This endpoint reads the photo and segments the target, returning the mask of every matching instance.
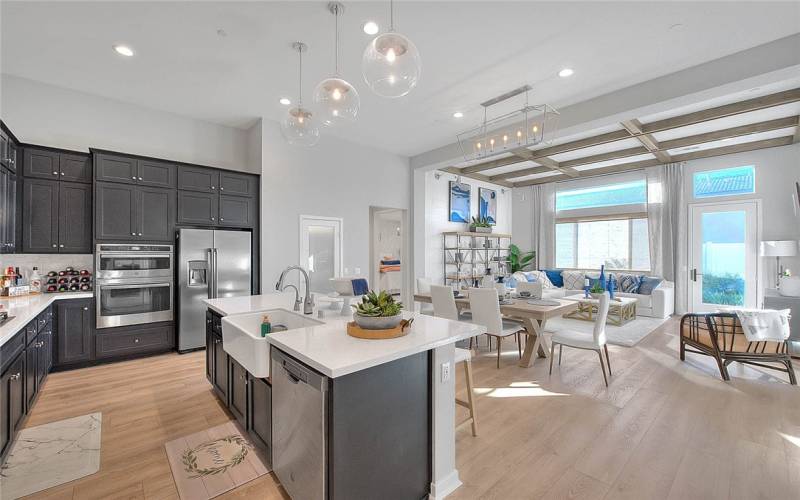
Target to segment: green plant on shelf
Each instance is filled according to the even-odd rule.
[[[473,216],[472,219],[472,226],[475,227],[482,227],[487,228],[491,227],[491,223],[490,225],[489,220],[487,217],[482,217],[478,216],[478,217]]]
[[[508,261],[511,269],[511,273],[513,273],[524,270],[532,265],[535,257],[535,251],[526,252],[522,252],[517,245],[511,244],[509,247]]]
[[[382,291],[377,294],[373,291],[369,291],[362,299],[361,303],[352,306],[357,313],[363,316],[374,317],[386,317],[395,316],[400,313],[403,308],[403,303],[395,301],[393,297],[384,291]]]

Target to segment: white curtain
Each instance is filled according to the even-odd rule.
[[[686,313],[688,299],[686,262],[687,258],[687,225],[686,206],[684,202],[684,162],[646,168],[646,175],[648,191],[648,217],[650,260],[652,273],[674,283],[675,289],[675,314]]]
[[[533,223],[532,234],[532,250],[536,251],[536,263],[537,269],[548,269],[554,267],[554,245],[555,223],[555,183],[532,185],[532,219]]]

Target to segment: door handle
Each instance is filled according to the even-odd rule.
[[[703,275],[702,273],[698,273],[696,268],[692,268],[690,272],[690,278],[691,280],[696,282],[698,276],[702,276]]]

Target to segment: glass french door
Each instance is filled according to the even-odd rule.
[[[300,266],[306,269],[309,273],[310,288],[312,292],[324,293],[333,292],[333,285],[330,279],[341,276],[342,262],[341,252],[342,240],[342,219],[310,216],[301,216],[300,225]]]
[[[689,263],[689,305],[692,312],[714,311],[720,307],[756,307],[757,302],[758,214],[759,207],[756,201],[691,205],[689,230],[690,234]]]

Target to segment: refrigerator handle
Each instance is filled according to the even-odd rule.
[[[213,262],[213,290],[214,298],[218,298],[218,275],[217,248],[212,248]]]
[[[214,264],[213,248],[209,248],[207,251],[207,264],[208,268],[207,285],[207,295],[209,299],[214,299],[214,291],[215,269]]]

